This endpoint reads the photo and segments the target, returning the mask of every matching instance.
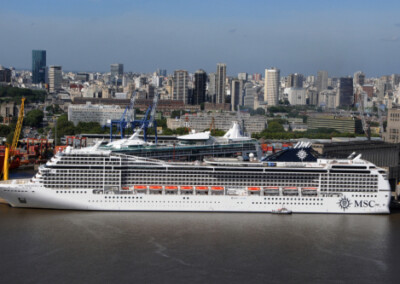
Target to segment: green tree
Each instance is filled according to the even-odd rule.
[[[35,127],[40,127],[43,120],[44,115],[42,111],[40,110],[30,110],[26,115],[24,119],[24,124],[28,126]]]
[[[12,132],[12,131],[11,127],[6,125],[0,125],[0,137],[8,137],[6,136]]]
[[[175,110],[171,112],[171,118],[173,118],[180,117],[181,113],[181,111],[179,110]]]

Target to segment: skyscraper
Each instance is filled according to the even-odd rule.
[[[32,83],[34,84],[45,83],[46,79],[45,77],[46,67],[46,51],[44,50],[32,50]]]
[[[216,103],[225,103],[226,91],[226,64],[222,63],[218,63],[217,65],[216,80]]]
[[[204,70],[200,69],[195,72],[194,77],[194,86],[192,104],[197,105],[204,103],[206,94],[207,75]]]
[[[318,71],[317,78],[317,91],[319,92],[323,90],[327,89],[328,85],[328,72],[326,71]]]
[[[215,73],[209,73],[208,93],[208,97],[207,101],[214,103],[215,103],[216,99],[216,93],[217,77]]]
[[[112,64],[110,65],[111,77],[112,78],[118,77],[122,77],[124,71],[123,70],[123,64],[119,63],[115,63],[117,64]]]
[[[349,77],[343,78],[345,77],[343,77],[339,79],[336,99],[336,107],[341,106],[347,106],[347,107],[352,105],[354,102],[353,96],[354,98],[353,91],[353,78]]]
[[[357,85],[363,86],[365,83],[365,74],[361,71],[359,71],[354,74],[354,84],[359,84]]]
[[[180,100],[184,102],[184,104],[188,104],[188,93],[189,79],[188,72],[185,70],[176,70],[174,71],[173,82],[173,100]]]
[[[271,68],[273,69],[266,69],[265,72],[265,80],[264,95],[264,99],[268,104],[268,106],[273,106],[278,105],[279,97],[280,75],[280,70],[276,68]]]
[[[289,88],[302,88],[303,86],[304,76],[301,74],[296,73],[294,74],[290,74],[287,78],[287,82],[286,87]]]
[[[62,67],[60,66],[50,66],[49,71],[49,89],[50,93],[53,93],[61,89],[62,81]]]
[[[239,109],[240,108],[238,107],[243,105],[243,96],[244,80],[238,80],[234,79],[236,80],[232,80],[231,93],[231,107],[232,111],[237,110]]]

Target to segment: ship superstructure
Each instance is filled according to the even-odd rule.
[[[390,188],[386,175],[386,171],[358,157],[339,160],[319,159],[315,162],[263,162],[253,161],[245,162],[235,158],[217,158],[191,163],[174,163],[122,154],[99,149],[100,142],[93,147],[80,149],[69,148],[55,156],[45,165],[40,167],[39,171],[32,180],[19,180],[0,183],[0,197],[6,200],[11,206],[20,207],[89,210],[156,211],[208,211],[231,212],[270,212],[285,208],[295,213],[389,213]],[[301,148],[296,148],[298,157],[303,157],[308,154]]]

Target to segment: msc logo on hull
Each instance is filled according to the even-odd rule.
[[[354,207],[359,208],[359,207],[366,208],[371,208],[375,206],[375,201],[371,200],[358,200],[360,201],[355,200],[354,203]],[[340,208],[344,211],[349,208],[352,204],[352,203],[347,197],[343,197],[339,200],[338,204]]]

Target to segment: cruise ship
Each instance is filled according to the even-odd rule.
[[[59,153],[39,169],[38,173],[32,179],[4,181],[0,183],[0,197],[14,207],[84,210],[121,211],[246,212],[338,213],[377,214],[389,214],[390,189],[386,171],[363,159],[359,156],[342,159],[319,159],[308,161],[308,148],[301,146],[286,150],[298,157],[300,161],[258,161],[253,158],[246,162],[239,158],[216,158],[188,163],[176,163],[122,154],[100,148],[101,142],[93,146],[81,149],[66,148],[64,152]]]

